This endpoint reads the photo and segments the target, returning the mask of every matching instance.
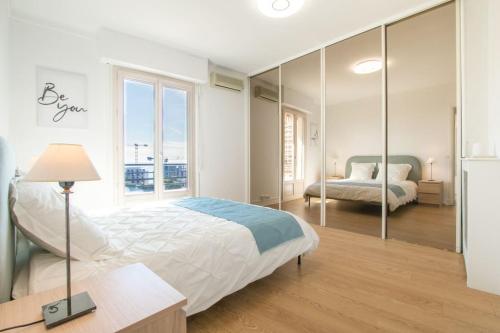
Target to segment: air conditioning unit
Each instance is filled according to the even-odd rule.
[[[277,91],[260,86],[255,86],[255,97],[258,98],[265,99],[270,101],[277,102],[279,101],[279,95],[278,91]]]
[[[242,80],[221,74],[220,73],[212,72],[211,75],[211,85],[215,87],[219,87],[241,92],[244,88],[244,84],[243,80]]]

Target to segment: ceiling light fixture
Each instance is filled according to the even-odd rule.
[[[287,17],[294,14],[300,10],[305,0],[258,0],[258,7],[261,12],[265,15],[270,17],[277,18]]]
[[[372,73],[378,71],[382,68],[382,64],[381,60],[377,59],[369,59],[371,60],[366,60],[359,62],[354,66],[353,71],[357,74],[367,74]]]

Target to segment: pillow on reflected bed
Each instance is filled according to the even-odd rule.
[[[351,173],[349,179],[354,180],[369,180],[373,178],[373,173],[375,169],[376,163],[357,163],[353,162],[352,164],[351,162]]]
[[[13,222],[26,237],[38,246],[58,256],[66,257],[65,221],[65,198],[54,185],[47,183],[37,183],[21,181],[12,186],[10,195]],[[81,210],[74,206],[70,206],[71,255],[72,259],[83,260],[95,260],[109,258],[110,246],[107,236],[94,224],[88,218]]]
[[[396,182],[403,181],[407,180],[407,179],[412,168],[412,165],[408,164],[394,164],[390,163],[389,165],[388,163],[387,176],[388,182]],[[382,171],[377,174],[376,180],[378,181],[382,181]],[[381,164],[378,165],[380,171],[381,169]]]

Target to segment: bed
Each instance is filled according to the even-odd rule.
[[[378,166],[381,161],[381,156],[352,156],[347,160],[345,171],[346,179],[334,180],[327,180],[325,186],[325,195],[327,199],[344,200],[378,205],[382,205],[382,182],[375,180],[378,172]],[[392,182],[388,184],[387,204],[390,212],[394,212],[397,208],[407,204],[416,200],[417,196],[418,181],[421,179],[421,165],[419,161],[416,157],[404,155],[388,156],[388,163],[393,164],[407,164],[411,165],[411,169],[406,180],[402,181]],[[352,169],[352,163],[376,163],[376,167],[373,175],[373,179],[358,181],[353,181],[349,179]],[[311,198],[321,198],[321,185],[319,181],[308,186],[304,193],[305,200],[310,204]]]
[[[222,298],[271,273],[277,268],[296,257],[310,252],[317,248],[319,241],[318,236],[308,223],[293,215],[304,236],[290,240],[263,252],[253,234],[243,225],[175,203],[158,202],[153,204],[115,210],[111,212],[91,217],[92,222],[106,233],[113,247],[104,260],[72,260],[72,280],[78,280],[133,263],[142,262],[162,278],[186,296],[189,301],[185,311],[190,315],[205,310]],[[0,136],[0,276],[0,302],[8,301],[13,295],[18,297],[65,285],[65,260],[32,244],[12,225],[8,210],[8,184],[14,175],[14,161],[11,149]]]

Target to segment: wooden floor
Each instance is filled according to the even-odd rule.
[[[267,332],[299,333],[308,332],[458,332],[500,332],[500,297],[466,288],[463,257],[455,253],[393,240],[384,241],[377,238],[336,229],[314,226],[321,238],[319,249],[311,255],[304,258],[299,268],[294,259],[270,275],[225,298],[206,311],[188,318],[188,333],[209,332]]]
[[[399,208],[388,217],[388,237],[413,243],[447,250],[455,251],[455,206],[439,206],[413,204],[409,204]],[[381,236],[381,207],[345,201],[327,200],[326,211],[326,226],[379,237]],[[310,209],[302,198],[282,203],[282,209],[294,213],[310,223],[320,224],[320,200],[312,198]]]

